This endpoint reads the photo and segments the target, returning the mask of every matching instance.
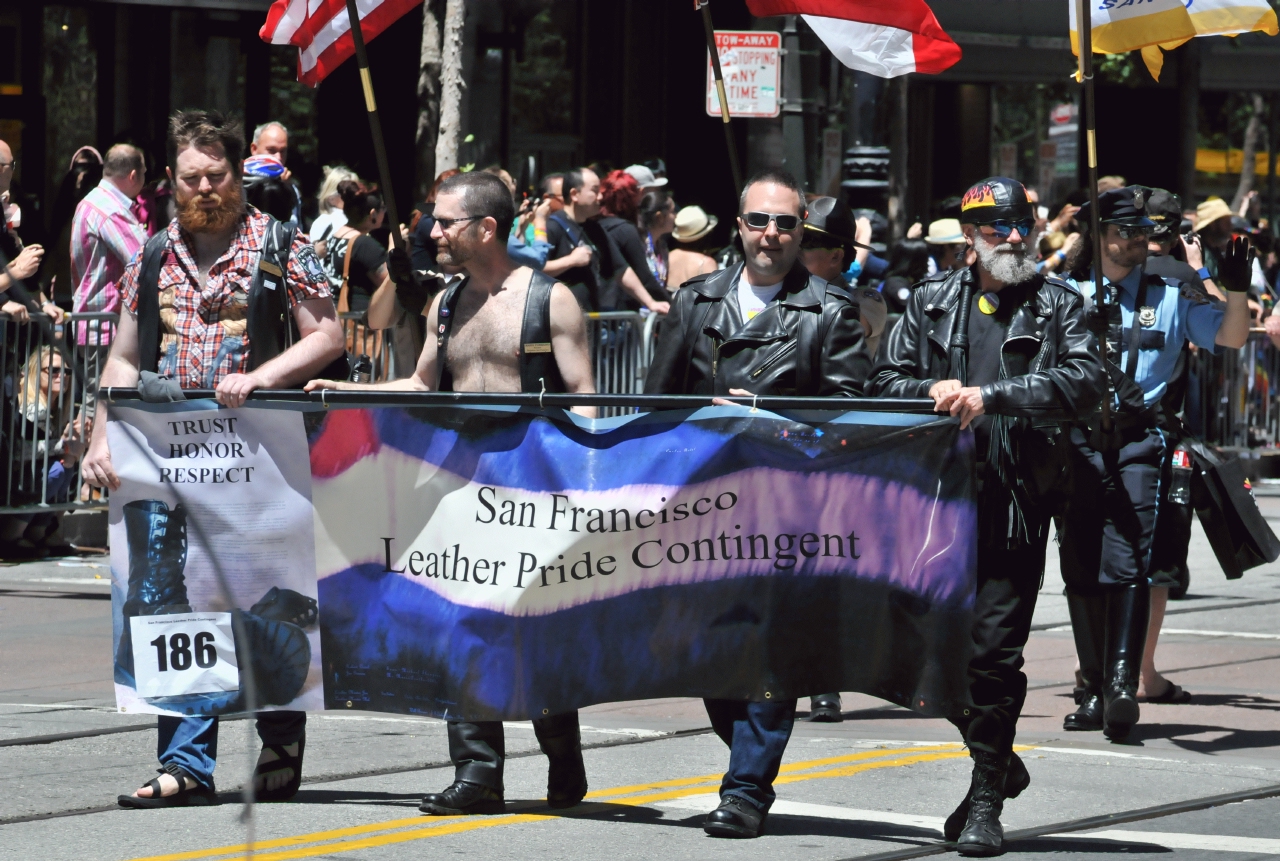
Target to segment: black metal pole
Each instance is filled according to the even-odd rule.
[[[390,222],[390,231],[393,243],[399,250],[407,250],[404,239],[400,233],[400,223],[391,181],[391,175],[369,68],[367,53],[355,0],[346,0],[346,4],[361,82],[366,105],[384,201]]]
[[[704,27],[725,134],[731,171],[733,178],[735,192],[741,192],[743,179],[738,159],[736,144],[731,125],[731,119],[715,37],[713,24],[709,6],[710,0],[695,0],[695,7],[701,10]],[[349,5],[355,0],[348,0]]]
[[[1107,314],[1108,296],[1103,285],[1102,260],[1102,247],[1097,185],[1096,128],[1095,104],[1091,36],[1091,7],[1085,0],[1076,0],[1079,41],[1079,75],[1084,88],[1083,95],[1086,140],[1087,182],[1090,207],[1090,231],[1095,292],[1094,297],[1096,312],[1106,325],[1106,329],[1099,328],[1099,339],[1105,363],[1107,356],[1107,334],[1109,330],[1109,318]],[[1109,372],[1106,376],[1106,390],[1101,406],[1101,428],[1104,433],[1110,433],[1112,428],[1112,388]]]
[[[249,395],[249,400],[306,403],[325,406],[453,407],[458,406],[521,407],[545,407],[566,408],[574,406],[633,407],[648,410],[694,409],[713,406],[713,400],[721,400],[739,405],[768,410],[815,410],[831,412],[857,411],[887,413],[933,414],[935,408],[933,399],[810,397],[723,397],[684,395],[599,394],[552,394],[396,391],[365,389],[340,391],[256,390]],[[109,401],[141,401],[141,396],[136,388],[100,388],[99,395]],[[187,400],[205,400],[217,397],[214,389],[187,389],[182,391]]]

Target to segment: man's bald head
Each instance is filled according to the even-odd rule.
[[[141,150],[129,144],[116,144],[107,151],[103,167],[103,175],[130,198],[136,198],[145,185],[145,158]]]

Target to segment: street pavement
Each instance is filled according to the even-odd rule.
[[[600,705],[582,711],[590,792],[587,803],[566,812],[544,806],[546,767],[528,724],[508,724],[507,813],[485,817],[427,818],[416,811],[420,796],[450,783],[444,726],[440,721],[361,712],[313,714],[309,720],[304,784],[294,804],[258,805],[247,823],[236,790],[249,774],[259,746],[250,720],[224,721],[217,779],[223,802],[219,807],[162,811],[120,811],[113,800],[151,778],[155,764],[154,719],[116,713],[111,680],[110,603],[105,557],[0,566],[0,858],[193,860],[243,858],[252,832],[255,859],[339,858],[357,861],[464,855],[484,859],[849,859],[942,855],[940,824],[968,788],[970,763],[951,726],[863,695],[845,694],[846,720],[838,724],[798,723],[777,785],[778,797],[764,837],[753,842],[708,839],[700,828],[728,759],[696,699]],[[1192,584],[1187,600],[1172,603],[1156,661],[1164,672],[1195,695],[1188,705],[1147,705],[1130,744],[1110,744],[1099,734],[1063,733],[1061,719],[1070,709],[1074,652],[1053,545],[1027,654],[1030,689],[1018,736],[1033,784],[1004,811],[1011,852],[1084,859],[1109,854],[1170,860],[1280,856],[1280,563],[1256,569],[1237,582],[1224,580],[1197,526],[1191,554]],[[1263,511],[1280,530],[1280,498],[1262,497]]]

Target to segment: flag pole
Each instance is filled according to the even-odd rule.
[[[1105,363],[1107,356],[1107,336],[1110,326],[1107,310],[1108,296],[1103,285],[1101,228],[1097,186],[1098,180],[1096,149],[1096,116],[1091,34],[1091,7],[1085,0],[1073,0],[1076,5],[1078,41],[1078,73],[1083,86],[1083,100],[1086,140],[1087,188],[1090,205],[1090,235],[1094,280],[1094,302],[1099,323],[1095,334],[1099,341]],[[1109,371],[1106,375],[1105,395],[1101,405],[1100,428],[1105,435],[1112,432],[1112,387]]]
[[[701,10],[707,44],[712,67],[726,140],[730,165],[736,192],[742,190],[742,177],[735,140],[730,123],[731,119],[717,46],[715,40],[714,29],[709,6],[710,0],[695,0],[695,9]],[[349,6],[355,0],[348,0]]]
[[[404,239],[401,235],[397,208],[391,183],[391,175],[379,116],[374,94],[366,49],[355,0],[346,0],[346,4],[359,72],[368,115],[371,133],[384,201],[390,222],[390,231],[393,244],[398,250],[407,250]]]

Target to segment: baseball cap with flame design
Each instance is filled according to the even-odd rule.
[[[1035,218],[1034,206],[1027,197],[1025,187],[1016,180],[1005,177],[990,177],[975,184],[966,191],[961,202],[961,222],[975,225],[988,224],[996,221]]]

